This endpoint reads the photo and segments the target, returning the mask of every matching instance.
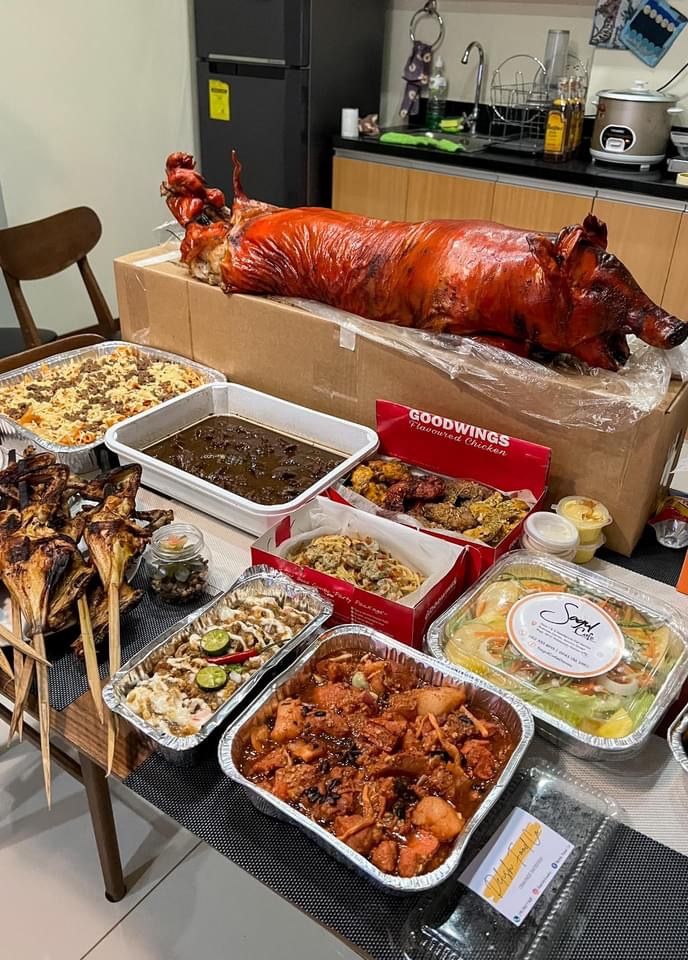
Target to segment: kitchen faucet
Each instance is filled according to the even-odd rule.
[[[476,84],[473,111],[465,118],[468,122],[470,135],[475,136],[479,114],[479,110],[485,60],[483,46],[477,41],[472,41],[466,48],[461,59],[461,64],[467,65],[472,48],[477,48],[479,56],[479,61],[476,79]]]

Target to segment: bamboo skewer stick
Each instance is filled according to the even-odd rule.
[[[0,637],[8,642],[15,650],[33,661],[42,663],[46,666],[50,666],[50,662],[46,657],[42,657],[39,652],[32,647],[25,641],[2,625],[0,625]]]
[[[3,649],[0,646],[0,670],[3,670],[10,678],[10,679],[14,680],[14,671],[12,666],[6,656]]]
[[[10,724],[9,741],[19,730],[21,726],[23,731],[23,712],[29,695],[34,668],[36,661],[31,657],[26,656],[24,660],[22,672],[17,683],[15,683],[15,704]]]
[[[51,806],[51,772],[50,749],[50,716],[48,668],[42,663],[38,663],[36,667],[38,683],[38,703],[42,761],[46,794],[49,810]],[[39,653],[45,657],[45,640],[42,632],[38,631],[34,636],[34,642]]]
[[[111,678],[118,671],[121,663],[120,618],[120,587],[117,581],[111,580],[108,590],[109,638],[109,665]],[[108,716],[107,770],[106,775],[110,776],[113,766],[117,732],[117,717],[110,712]]]
[[[16,639],[23,641],[22,630],[22,618],[20,606],[16,598],[12,597],[11,600],[12,622],[12,630]],[[15,682],[15,699],[17,694],[16,685],[23,671],[24,663],[24,658],[20,650],[14,642],[13,645],[13,659],[16,679]],[[23,743],[24,716],[23,718],[23,711],[19,718],[17,732],[19,737],[19,741]]]
[[[86,596],[84,593],[77,601],[81,633],[87,677],[97,716],[102,725],[104,720],[102,694],[95,643],[90,613]]]

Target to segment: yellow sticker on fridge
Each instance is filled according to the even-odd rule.
[[[210,119],[216,120],[227,121],[231,120],[230,93],[230,86],[228,83],[214,79],[208,80],[209,100],[209,113]]]

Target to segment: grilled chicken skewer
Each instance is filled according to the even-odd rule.
[[[135,510],[135,498],[140,480],[141,467],[128,469],[120,481],[120,494],[107,496],[101,507],[92,514],[86,527],[84,535],[90,556],[108,596],[109,658],[109,668],[111,677],[118,671],[121,664],[120,620],[120,589],[124,581],[126,570],[131,560],[142,553],[150,537],[150,532],[145,531],[130,518]],[[117,735],[116,719],[110,712],[108,721],[107,775],[111,774]]]

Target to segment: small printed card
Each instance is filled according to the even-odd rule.
[[[458,879],[515,925],[520,926],[573,850],[573,844],[535,817],[517,806],[490,841],[463,872]]]

